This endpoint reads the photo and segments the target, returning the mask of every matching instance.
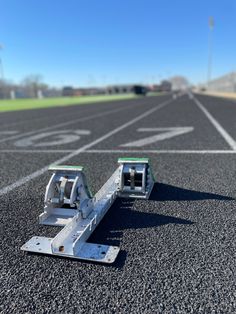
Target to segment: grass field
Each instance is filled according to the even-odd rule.
[[[48,98],[40,99],[28,99],[0,100],[0,112],[9,111],[24,110],[31,109],[51,107],[61,106],[74,105],[81,105],[89,103],[109,101],[118,100],[123,100],[138,97],[133,94],[121,94],[117,95],[99,95],[91,96],[69,97]]]

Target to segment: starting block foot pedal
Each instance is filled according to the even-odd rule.
[[[154,179],[148,158],[118,158],[118,162],[120,165],[119,191],[119,196],[122,197],[148,199],[154,185]]]
[[[76,255],[69,254],[67,253],[63,253],[63,249],[61,252],[53,253],[51,247],[51,243],[53,238],[42,237],[36,236],[38,237],[33,237],[26,243],[21,247],[21,250],[30,252],[35,253],[59,256],[88,261],[92,261],[102,263],[107,263],[109,264],[114,262],[119,252],[119,247],[115,246],[110,246],[106,245],[89,243],[85,242],[78,251]]]
[[[57,166],[53,165],[49,167],[49,171],[52,172],[51,178],[46,188],[44,203],[45,203],[44,212],[40,215],[39,220],[40,224],[58,226],[64,226],[69,223],[76,214],[80,211],[83,217],[86,218],[92,209],[92,197],[88,188],[85,176],[83,172],[83,167],[79,166]],[[86,206],[83,205],[86,203]]]

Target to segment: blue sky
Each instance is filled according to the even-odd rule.
[[[135,0],[39,0],[0,0],[0,42],[5,47],[0,52],[4,67],[5,78],[18,82],[29,74],[41,74],[45,82],[55,86],[69,85],[78,86],[101,85],[133,82],[152,83],[177,74],[187,76],[191,82],[196,83],[206,80],[207,64],[208,18],[213,15],[216,23],[213,32],[213,67],[212,76],[216,77],[225,73],[236,70],[236,0],[230,0]]]

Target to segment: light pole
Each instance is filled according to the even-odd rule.
[[[212,70],[212,34],[214,26],[214,21],[213,17],[209,17],[209,25],[208,42],[208,67],[207,76],[207,80],[208,90],[209,88],[211,78]]]
[[[1,57],[0,58],[0,74],[1,72],[0,80],[1,78],[3,82],[4,79],[4,75],[3,64]],[[0,50],[4,49],[3,48],[3,45],[0,44]]]

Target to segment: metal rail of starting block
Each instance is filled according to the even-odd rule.
[[[58,234],[53,238],[36,236],[31,239],[21,247],[22,250],[31,252],[55,255],[84,260],[106,263],[113,263],[119,252],[119,247],[99,244],[89,243],[87,241],[117,197],[148,199],[154,184],[154,179],[151,170],[148,158],[120,158],[118,161],[118,167],[109,179],[96,194],[92,197],[87,184],[85,175],[81,166],[52,166],[48,169],[53,173],[46,188],[44,212],[39,217],[40,224],[56,226],[64,226]]]

